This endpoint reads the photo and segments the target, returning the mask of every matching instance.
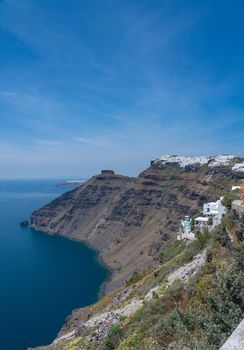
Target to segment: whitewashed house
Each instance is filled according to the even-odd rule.
[[[228,209],[222,204],[223,197],[222,197],[215,202],[211,202],[203,204],[203,216],[200,216],[194,219],[194,232],[192,232],[192,220],[189,216],[185,216],[185,217],[181,222],[180,229],[177,235],[177,239],[180,240],[186,239],[191,240],[195,240],[197,231],[203,231],[206,227],[210,232],[215,226],[220,224]]]
[[[192,220],[189,216],[185,216],[185,217],[181,222],[179,233],[177,235],[177,239],[180,240],[186,239],[190,240],[194,240],[195,239],[195,235],[194,232],[191,231]]]
[[[222,220],[222,219],[225,215],[227,210],[225,206],[222,203],[223,197],[220,198],[220,199],[215,202],[213,202],[205,203],[203,207],[203,212],[204,216],[209,217],[207,218],[212,217],[213,221],[213,227],[220,224]]]
[[[201,231],[205,228],[209,228],[208,227],[209,218],[208,217],[204,217],[198,216],[200,217],[195,218],[194,223],[195,221],[195,229],[197,229]]]

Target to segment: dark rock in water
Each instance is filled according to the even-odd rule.
[[[22,227],[26,227],[29,226],[29,222],[27,220],[23,220],[25,221],[20,222],[20,226]]]

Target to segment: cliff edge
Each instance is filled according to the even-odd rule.
[[[214,200],[222,195],[244,175],[241,166],[242,160],[233,156],[201,157],[188,157],[164,156],[151,161],[151,165],[136,178],[118,175],[111,171],[103,171],[72,191],[66,193],[51,202],[35,212],[31,215],[31,226],[35,229],[87,242],[101,253],[102,261],[114,272],[106,287],[107,292],[122,286],[130,276],[149,268],[150,264],[154,264],[157,255],[165,245],[169,241],[175,236],[181,218],[185,215],[194,215],[200,211],[203,203],[210,200]]]

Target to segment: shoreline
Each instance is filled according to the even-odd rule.
[[[89,248],[93,250],[96,254],[96,261],[108,271],[108,276],[99,288],[98,296],[98,300],[96,302],[98,301],[109,292],[106,290],[107,286],[112,279],[115,273],[115,270],[105,263],[102,256],[102,252],[91,244],[89,241],[85,240],[78,239],[64,234],[58,234],[50,232],[34,227],[30,224],[27,227],[32,230],[36,232],[38,232],[52,236],[62,237],[69,240],[86,245]],[[90,305],[87,305],[83,307],[86,307]]]

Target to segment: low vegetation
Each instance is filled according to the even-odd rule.
[[[229,193],[225,195],[223,201],[223,205],[227,207],[230,211],[231,208],[231,205],[234,200],[236,200],[240,198],[239,193],[239,191],[237,190],[233,190],[235,191],[230,191]]]
[[[231,244],[226,228],[226,222],[219,226],[210,234],[206,231],[198,235],[198,240],[187,246],[181,242],[176,241],[170,244],[160,253],[160,257],[162,265],[158,272],[157,280],[163,282],[164,278],[171,270],[172,265],[184,264],[200,251],[207,246],[207,260],[203,269],[185,284],[180,281],[176,281],[168,288],[162,296],[156,294],[150,302],[145,302],[144,306],[121,327],[116,333],[116,337],[109,335],[106,340],[107,350],[112,349],[124,350],[135,349],[170,349],[175,350],[180,349],[213,350],[218,349],[244,316],[244,243],[239,241],[236,245]],[[230,226],[230,217],[227,222]]]
[[[61,342],[44,349],[57,350],[180,350],[218,350],[235,328],[244,316],[244,238],[240,233],[243,226],[243,222],[229,211],[222,224],[218,226],[210,234],[208,230],[197,233],[197,239],[191,243],[176,241],[167,244],[159,254],[157,268],[143,273],[133,275],[126,284],[124,290],[129,294],[124,299],[113,304],[115,309],[130,304],[134,298],[142,301],[139,307],[130,314],[119,318],[109,328],[102,339],[99,338],[96,328],[84,331],[80,330],[76,337],[70,340]],[[202,268],[186,280],[175,279],[170,283],[168,277],[172,272],[192,261],[195,256],[203,253],[206,252],[206,260]],[[101,301],[97,304],[105,306],[98,312],[104,312],[114,300],[116,293],[110,299],[110,304]],[[151,298],[146,297],[151,291]],[[122,288],[120,295],[124,293]],[[110,310],[114,311],[113,306]]]

